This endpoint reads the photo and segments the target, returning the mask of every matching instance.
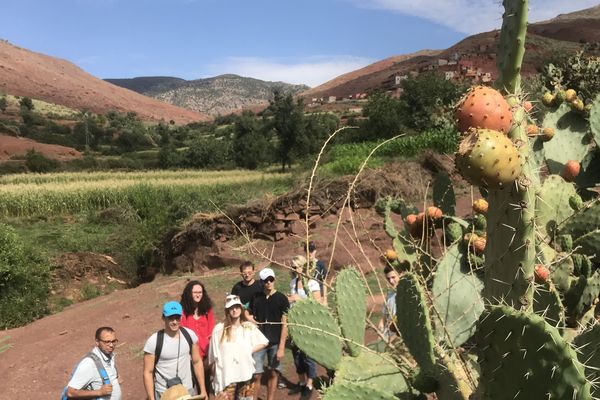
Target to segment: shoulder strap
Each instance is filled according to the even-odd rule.
[[[86,357],[88,357],[92,359],[95,364],[104,384],[110,384],[110,380],[108,376],[107,372],[100,358],[95,353],[91,352],[89,353],[88,353]]]
[[[156,342],[154,356],[155,356],[154,363],[154,371],[156,371],[156,366],[160,358],[161,353],[162,351],[164,339],[164,329],[157,331],[157,335]]]
[[[193,344],[192,339],[188,331],[183,327],[181,327],[180,330],[187,342],[189,347],[189,352],[191,356]]]

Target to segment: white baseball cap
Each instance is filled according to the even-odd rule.
[[[233,306],[235,305],[239,305],[243,307],[243,305],[241,301],[239,296],[231,294],[226,296],[225,304],[225,308],[228,309]]]
[[[271,277],[275,278],[275,276],[274,271],[270,268],[264,268],[259,272],[259,276],[261,280],[265,280],[269,277]]]

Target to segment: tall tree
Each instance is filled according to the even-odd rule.
[[[278,138],[277,151],[276,150],[277,160],[281,163],[282,171],[285,171],[286,165],[290,168],[292,160],[292,155],[299,150],[297,146],[301,141],[301,137],[304,133],[304,124],[303,105],[301,100],[295,101],[291,94],[283,95],[277,88],[274,92],[274,98],[270,103],[268,110],[272,116],[272,126]]]
[[[259,166],[270,161],[273,149],[266,131],[260,127],[253,113],[249,112],[245,112],[234,122],[234,131],[233,154],[236,165],[243,168],[251,169],[255,169]]]

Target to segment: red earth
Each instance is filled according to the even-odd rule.
[[[40,143],[30,139],[26,138],[9,136],[0,134],[0,161],[8,160],[16,156],[24,156],[28,151],[32,149],[46,157],[61,161],[67,161],[75,158],[79,158],[83,155],[78,151],[72,148],[58,145],[46,144]]]

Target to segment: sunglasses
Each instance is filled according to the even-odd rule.
[[[270,283],[275,281],[275,278],[273,277],[267,277],[266,279],[262,280],[264,283]]]

